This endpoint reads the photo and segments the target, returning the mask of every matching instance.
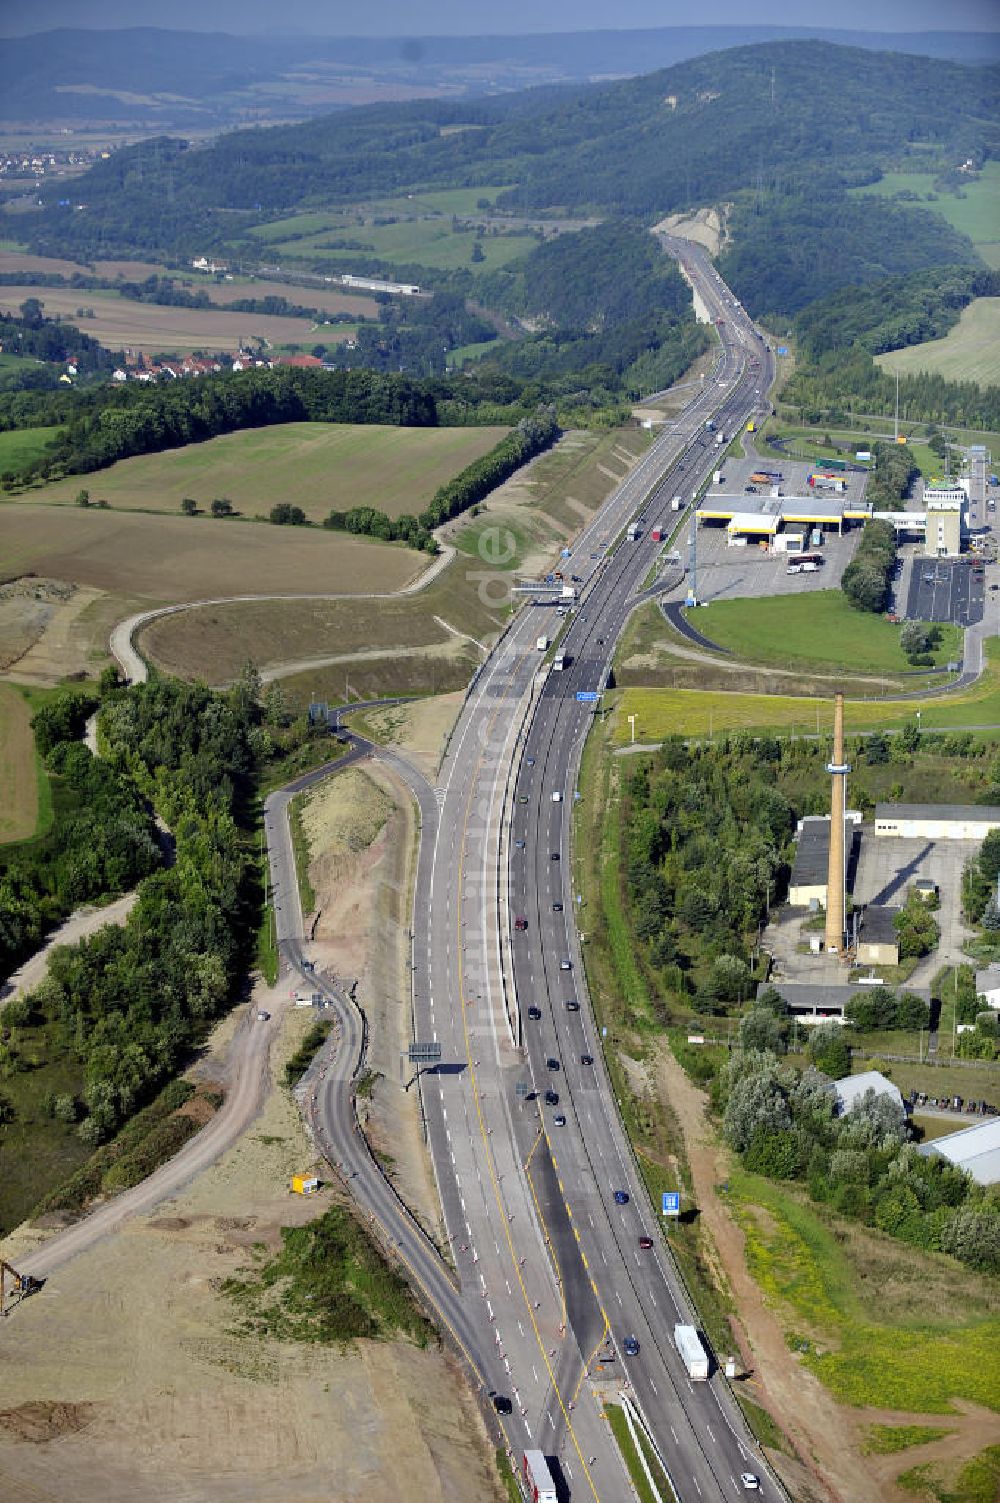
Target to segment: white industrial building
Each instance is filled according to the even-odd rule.
[[[987,1008],[1000,1010],[1000,965],[992,965],[986,969],[977,971],[975,981],[977,997],[981,998]]]
[[[937,1155],[969,1173],[978,1184],[986,1186],[1000,1182],[1000,1117],[992,1119],[938,1138],[920,1146],[918,1151],[925,1156]]]
[[[994,806],[928,805],[877,803],[875,811],[874,835],[906,839],[982,841],[989,832],[1000,827],[1000,808]]]
[[[856,1103],[865,1097],[870,1090],[879,1096],[887,1096],[896,1102],[902,1114],[905,1110],[902,1096],[897,1086],[879,1071],[871,1070],[839,1079],[834,1082],[837,1101],[837,1115],[844,1115],[850,1111]]]

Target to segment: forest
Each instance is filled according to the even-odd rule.
[[[1000,272],[957,266],[941,266],[919,271],[904,277],[888,277],[868,286],[849,286],[828,296],[816,298],[797,314],[794,324],[799,353],[814,361],[833,350],[849,350],[856,345],[874,355],[943,337],[957,324],[961,310],[977,297],[1000,295]]]
[[[142,860],[101,873],[104,891],[138,881],[139,899],[123,927],[107,926],[86,941],[54,950],[46,980],[17,1005],[19,1026],[43,1020],[78,1058],[85,1074],[79,1134],[91,1146],[108,1138],[175,1072],[208,1022],[230,1005],[242,985],[256,920],[256,868],[247,854],[239,823],[247,818],[254,770],[267,742],[256,700],[260,681],[246,674],[226,696],[201,687],[164,679],[124,689],[108,686],[99,717],[100,762],[78,743],[57,741],[48,755],[61,776],[85,778],[91,842],[102,839],[101,818],[108,822],[110,836],[133,828]],[[164,867],[151,828],[150,807],[164,819],[174,836],[174,860]]]
[[[848,351],[832,350],[812,362],[807,361],[798,366],[780,393],[783,406],[796,409],[806,422],[836,424],[849,422],[851,414],[893,416],[896,402],[896,378],[880,369],[866,350],[856,346]],[[988,431],[1000,430],[1000,387],[950,381],[935,373],[926,372],[899,377],[899,413],[902,420],[967,427]]]
[[[83,723],[97,701],[86,694],[62,691],[33,716],[33,731],[53,789],[53,825],[43,837],[19,845],[0,848],[0,978],[8,975],[37,948],[51,930],[81,904],[126,891],[160,867],[163,858],[149,806],[132,781],[94,757],[80,739]]]
[[[840,289],[882,283],[886,278],[907,276],[931,266],[981,265],[970,241],[931,211],[866,195],[855,197],[832,185],[823,192],[783,190],[740,194],[729,220],[731,242],[717,259],[718,270],[753,316],[768,321],[797,314],[814,300],[826,298]]]
[[[896,558],[896,540],[893,526],[887,521],[870,520],[865,522],[859,542],[852,559],[843,572],[840,588],[852,606],[859,610],[877,614],[885,609]]]

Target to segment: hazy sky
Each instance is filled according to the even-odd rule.
[[[499,6],[492,0],[337,0],[217,0],[47,0],[0,0],[0,35],[26,34],[60,26],[91,28],[146,26],[242,33],[292,30],[317,35],[470,35],[683,25],[766,24],[891,31],[946,30],[1000,31],[1000,0],[813,0],[761,0],[752,7],[743,0],[701,0],[697,5],[671,0],[563,0],[507,0]]]

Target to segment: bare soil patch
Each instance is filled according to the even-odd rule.
[[[654,230],[667,233],[705,246],[712,256],[717,255],[727,238],[726,224],[716,208],[708,208],[668,216],[654,226]]]
[[[353,593],[399,589],[424,570],[425,558],[411,550],[347,536],[251,523],[75,508],[57,514],[50,508],[34,504],[15,504],[3,509],[6,566],[23,574],[30,572],[157,604],[238,594]]]
[[[382,766],[349,769],[320,785],[302,804],[302,822],[311,853],[309,877],[318,901],[313,926],[314,944],[327,967],[345,979],[356,980],[369,1027],[370,1095],[360,1107],[367,1135],[400,1194],[434,1240],[440,1243],[444,1233],[430,1164],[422,1139],[417,1094],[406,1092],[401,1058],[411,1038],[410,949],[409,931],[416,846],[415,814],[408,790]]]
[[[315,1164],[289,1092],[275,1087],[255,1125],[226,1156],[149,1219],[134,1221],[52,1277],[39,1295],[23,1303],[0,1327],[6,1413],[0,1428],[0,1496],[49,1503],[161,1503],[166,1497],[192,1503],[327,1503],[333,1490],[339,1503],[368,1503],[375,1498],[419,1498],[422,1503],[458,1503],[470,1497],[499,1503],[499,1492],[488,1443],[470,1394],[444,1353],[399,1342],[361,1343],[345,1350],[246,1339],[235,1333],[234,1309],[219,1291],[222,1281],[250,1263],[255,1243],[275,1250],[282,1225],[303,1224],[330,1205],[331,1190],[309,1201],[286,1192],[290,1175]],[[289,1012],[271,1058],[273,1079],[310,1021]],[[222,1068],[215,1053],[232,1033],[232,1016],[215,1031],[208,1071]],[[12,1261],[39,1233],[22,1228],[3,1249]]]
[[[665,1045],[660,1051],[656,1071],[660,1095],[668,1100],[681,1126],[692,1178],[694,1197],[732,1293],[738,1316],[732,1318],[733,1333],[750,1376],[746,1384],[748,1396],[767,1410],[796,1447],[798,1462],[772,1452],[771,1460],[795,1496],[820,1496],[841,1503],[883,1503],[885,1495],[866,1458],[857,1455],[854,1417],[834,1402],[822,1384],[790,1355],[781,1326],[746,1268],[743,1234],[716,1193],[716,1185],[727,1178],[728,1150],[718,1143],[705,1117],[706,1094],[693,1085]]]
[[[65,259],[45,257],[26,252],[7,250],[0,250],[0,273],[11,275],[20,273],[63,276],[86,275],[90,272],[88,267]],[[38,288],[27,289],[26,296],[35,296]]]
[[[366,728],[378,743],[397,748],[433,783],[437,777],[450,733],[459,715],[464,697],[460,691],[417,701],[413,703],[371,712],[365,717]]]

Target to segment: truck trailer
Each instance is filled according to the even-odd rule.
[[[523,1472],[532,1503],[557,1503],[557,1494],[554,1480],[543,1451],[533,1449],[523,1452]]]
[[[709,1375],[709,1358],[695,1327],[677,1323],[674,1328],[674,1336],[675,1346],[684,1364],[688,1377],[693,1380],[707,1380]]]

